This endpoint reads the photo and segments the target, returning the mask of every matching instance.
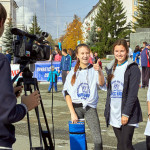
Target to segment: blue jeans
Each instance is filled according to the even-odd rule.
[[[57,82],[53,82],[53,86],[54,86],[56,93],[57,91]],[[51,81],[48,89],[49,93],[50,91],[51,93],[52,83]]]

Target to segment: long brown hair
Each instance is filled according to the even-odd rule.
[[[113,45],[113,54],[114,52],[115,46],[120,45],[122,45],[126,50],[128,54],[129,52],[129,50],[126,40],[122,39],[118,39]],[[118,61],[116,58],[115,61],[112,72],[109,76],[108,74],[107,80],[109,84],[114,76],[114,74],[113,74],[115,70],[118,63]],[[127,61],[128,57],[128,55],[126,59]]]
[[[71,80],[71,85],[73,86],[76,80],[76,73],[80,65],[80,61],[77,57],[77,62],[74,68],[74,73]],[[81,47],[85,47],[86,48],[90,51],[90,49],[88,45],[84,44],[80,44],[77,46],[75,52],[76,50],[76,56],[78,54],[79,50]]]

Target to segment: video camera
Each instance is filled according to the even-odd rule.
[[[50,55],[50,47],[49,45],[45,45],[49,42],[45,40],[45,37],[48,37],[48,33],[44,32],[41,33],[43,34],[39,37],[38,37],[35,35],[30,34],[26,32],[16,28],[12,28],[11,32],[12,34],[17,35],[17,39],[13,41],[13,50],[14,56],[18,59],[16,63],[23,64],[25,62],[35,63],[37,61],[44,60],[48,60]]]

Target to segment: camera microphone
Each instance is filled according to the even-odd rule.
[[[28,37],[32,39],[36,39],[37,38],[36,35],[32,35],[26,32],[16,28],[12,28],[11,31],[11,33],[15,35],[24,36]]]

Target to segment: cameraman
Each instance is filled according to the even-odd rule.
[[[22,87],[20,86],[13,89],[13,87],[11,79],[11,72],[10,65],[8,60],[4,55],[0,53],[0,149],[12,149],[12,145],[15,141],[15,129],[13,125],[11,124],[17,122],[23,119],[27,112],[31,110],[40,104],[40,95],[38,91],[33,92],[31,95],[27,96],[22,96],[21,99],[21,104],[16,104],[17,102],[16,97],[14,93],[18,91],[18,92],[22,93],[21,92]],[[6,11],[2,4],[0,2],[0,37],[2,36],[4,29],[4,25],[7,15]],[[18,97],[20,95],[19,93]]]

